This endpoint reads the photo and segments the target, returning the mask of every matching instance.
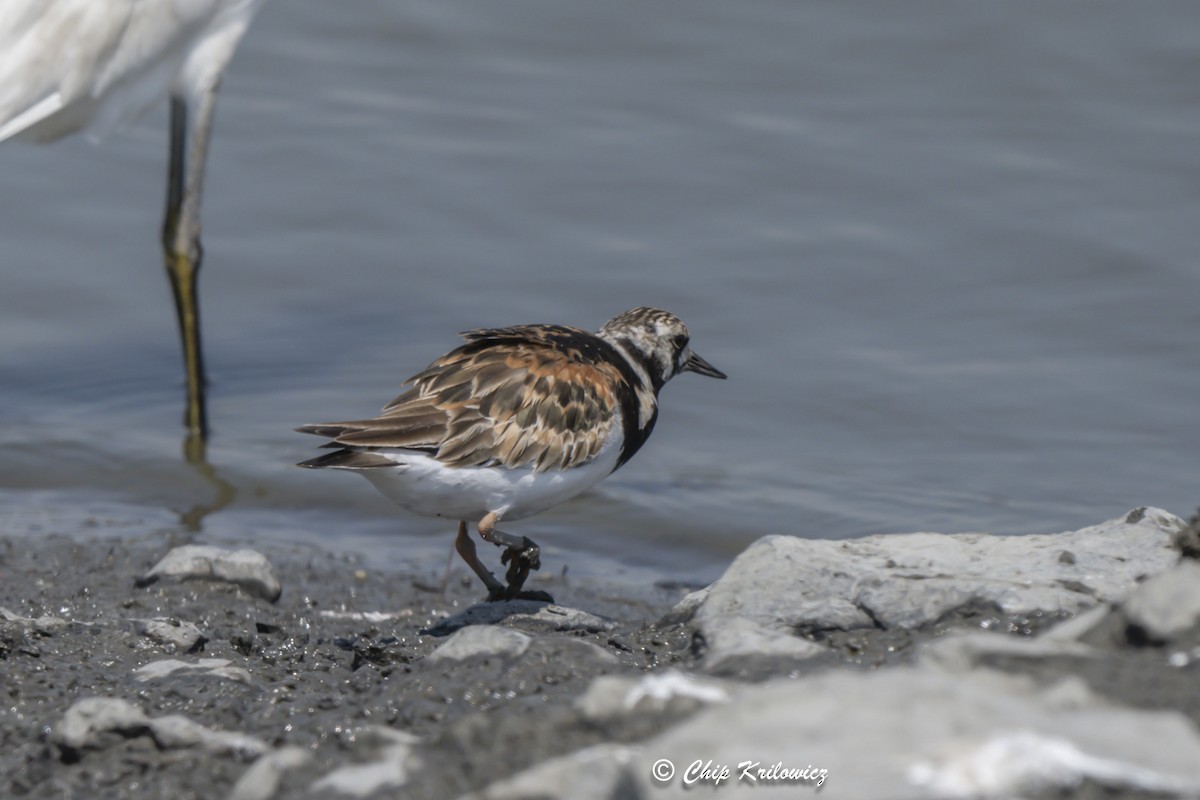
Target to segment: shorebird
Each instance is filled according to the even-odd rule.
[[[540,550],[531,539],[499,531],[497,524],[532,516],[578,495],[626,463],[648,439],[657,419],[659,390],[675,375],[688,371],[716,378],[727,377],[691,349],[688,329],[678,317],[659,309],[639,307],[613,318],[596,333],[561,325],[529,325],[465,332],[465,342],[404,382],[412,386],[385,407],[378,417],[356,421],[305,425],[296,430],[330,438],[332,452],[301,463],[302,467],[347,469],[360,473],[399,506],[419,515],[459,519],[455,549],[486,586],[489,600],[546,594],[521,592],[529,571],[540,568]],[[475,522],[481,539],[506,548],[500,561],[508,566],[504,585],[480,562],[467,523]]]
[[[187,386],[186,427],[202,453],[207,427],[205,389],[196,282],[202,258],[200,213],[205,163],[218,86],[226,66],[262,0],[0,0],[0,142],[13,136],[46,143],[82,129],[101,133],[144,111],[164,96],[170,96],[170,139],[167,193],[162,242],[181,333]]]

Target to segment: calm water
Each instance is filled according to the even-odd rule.
[[[637,458],[590,495],[513,528],[542,541],[551,565],[587,570],[584,554],[681,578],[709,577],[750,541],[772,531],[826,538],[911,530],[1053,531],[1083,526],[1147,503],[1187,515],[1197,503],[1200,303],[1200,5],[1178,4],[830,4],[779,2],[470,3],[448,0],[338,4],[278,0],[264,8],[226,77],[207,187],[202,287],[215,433],[209,459],[237,500],[202,521],[207,539],[293,539],[441,566],[453,526],[402,514],[357,477],[294,469],[320,441],[290,432],[294,424],[371,414],[465,328],[547,320],[595,327],[631,305],[662,305],[688,321],[697,350],[732,377],[723,383],[686,374],[666,388],[658,431]],[[165,149],[165,105],[97,147],[78,137],[51,148],[0,146],[0,530],[71,530],[81,520],[134,520],[154,531],[180,528],[180,515],[215,498],[214,485],[180,461],[181,370],[173,315],[157,245]]]

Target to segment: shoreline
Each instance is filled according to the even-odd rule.
[[[629,596],[621,586],[560,576],[534,582],[560,602],[480,604],[475,581],[452,581],[443,593],[427,590],[425,578],[390,572],[355,557],[269,542],[259,550],[283,591],[275,602],[242,571],[232,581],[146,577],[170,548],[159,538],[0,537],[0,654],[9,694],[0,708],[0,794],[270,798],[300,795],[377,797],[671,797],[729,771],[716,787],[721,797],[788,796],[815,789],[805,770],[827,770],[820,796],[969,797],[1012,791],[1031,797],[1168,797],[1200,792],[1200,694],[1191,689],[1200,670],[1200,581],[1189,580],[1200,565],[1183,556],[1197,530],[1164,511],[1143,509],[1085,530],[1032,536],[903,534],[834,541],[767,536],[747,548],[711,586],[692,593],[666,583]],[[762,785],[737,776],[743,761],[764,773]],[[964,752],[947,751],[946,726],[960,731]],[[663,782],[651,772],[663,758],[679,769]],[[1020,729],[1035,739],[1003,738]]]

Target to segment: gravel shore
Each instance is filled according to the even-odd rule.
[[[1197,529],[1164,511],[1137,508],[1127,516],[1079,531],[1031,536],[913,534],[839,541],[769,536],[748,548],[713,585],[691,593],[670,584],[644,588],[633,598],[621,587],[556,578],[535,583],[558,601],[483,604],[476,583],[456,580],[443,589],[344,555],[283,546],[238,551],[139,537],[82,540],[68,531],[0,540],[0,657],[5,694],[0,706],[0,796],[234,798],[317,796],[436,798],[675,797],[697,784],[715,785],[720,796],[923,797],[1200,797],[1200,565],[1191,560]]]

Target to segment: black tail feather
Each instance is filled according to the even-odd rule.
[[[297,466],[309,468],[373,469],[372,468],[396,467],[398,462],[373,452],[349,449],[342,449],[334,452],[325,454],[299,463]]]

